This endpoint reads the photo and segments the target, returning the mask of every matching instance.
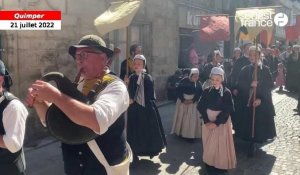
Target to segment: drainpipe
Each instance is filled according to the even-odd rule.
[[[17,87],[16,85],[16,90],[17,96],[20,96],[20,69],[19,71],[20,65],[19,67],[20,63],[20,59],[19,48],[19,33],[20,32],[16,31],[16,37],[17,47],[16,52],[17,50],[16,56],[17,54],[16,60],[17,58],[16,64],[17,62],[15,70],[16,75],[15,79],[16,77]]]

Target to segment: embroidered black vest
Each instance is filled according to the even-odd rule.
[[[69,175],[97,175],[101,174],[105,175],[106,173],[105,169],[100,163],[90,149],[87,144],[73,145],[66,144],[62,143],[62,150],[64,162],[65,173]],[[110,165],[115,165],[121,163],[126,157],[127,149],[126,149],[125,126],[125,118],[123,114],[109,127],[109,129],[102,135],[100,135],[95,139],[99,147],[103,153],[106,159]],[[107,85],[116,80],[116,77],[111,75],[107,74],[103,79],[100,85],[94,94],[94,99]]]

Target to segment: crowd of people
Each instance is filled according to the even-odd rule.
[[[300,45],[289,46],[282,54],[277,48],[262,48],[259,44],[255,45],[250,42],[245,44],[240,48],[233,49],[233,56],[229,64],[224,62],[220,50],[215,50],[207,57],[207,63],[198,68],[188,68],[176,70],[175,74],[168,79],[167,87],[168,91],[168,99],[176,102],[176,111],[174,116],[173,127],[171,133],[175,133],[177,136],[191,139],[202,138],[203,148],[203,160],[209,172],[219,172],[236,167],[236,161],[232,135],[249,143],[249,147],[246,153],[248,156],[252,156],[262,143],[269,143],[275,139],[276,135],[276,129],[274,119],[276,115],[272,99],[272,90],[278,88],[278,93],[283,93],[284,89],[289,93],[299,92],[300,86],[299,80],[300,72]],[[299,104],[300,96],[298,94],[298,104],[294,110],[299,114],[300,110]],[[194,104],[199,111],[194,112]],[[199,125],[197,119],[201,118],[201,125]],[[192,78],[196,74],[197,80]],[[219,78],[214,75],[220,75]],[[199,127],[202,128],[200,133]]]
[[[61,89],[43,80],[37,80],[29,87],[25,101],[27,106],[34,108],[43,126],[47,127],[50,110],[59,110],[75,125],[79,125],[93,132],[95,136],[86,143],[74,144],[61,142],[65,173],[69,175],[124,174],[129,174],[129,166],[135,167],[139,161],[139,156],[147,156],[151,158],[160,154],[167,144],[161,118],[155,102],[156,98],[153,78],[147,70],[147,59],[142,53],[142,46],[133,44],[130,48],[130,57],[124,60],[121,65],[120,78],[109,69],[114,57],[121,52],[117,49],[113,50],[108,48],[101,37],[94,35],[85,35],[77,44],[69,46],[69,53],[77,64],[78,76],[72,85],[89,101],[85,103],[70,95],[65,94]],[[208,174],[226,174],[227,170],[235,168],[237,164],[233,135],[250,143],[248,155],[253,156],[258,143],[265,143],[273,140],[276,136],[276,131],[274,119],[275,113],[271,92],[275,85],[279,86],[279,91],[283,91],[283,87],[290,92],[298,92],[300,87],[298,79],[300,75],[300,46],[294,45],[281,54],[277,48],[265,48],[247,42],[242,48],[235,48],[233,57],[229,65],[223,64],[223,55],[220,50],[214,50],[209,56],[207,62],[201,69],[197,68],[178,70],[168,81],[168,98],[176,102],[176,106],[171,133],[191,142],[201,137],[203,146],[203,158]],[[1,112],[0,123],[0,165],[1,173],[13,175],[24,175],[26,170],[23,149],[23,144],[26,120],[28,113],[24,105],[5,88],[5,64],[0,60],[0,79],[1,87],[0,108]],[[296,110],[299,112],[299,98]]]
[[[299,51],[300,53],[300,45],[287,46],[285,50],[281,51],[273,45],[272,48],[263,48],[258,44],[259,49],[261,53],[261,58],[262,64],[269,68],[274,85],[273,88],[277,87],[279,92],[283,92],[285,90],[292,93],[299,93],[299,88],[298,77],[300,74],[299,70],[300,66]],[[230,61],[224,61],[222,54],[220,50],[216,50],[211,53],[207,56],[207,60],[205,64],[197,65],[193,65],[200,71],[199,80],[204,88],[208,86],[210,72],[213,67],[221,66],[225,73],[225,78],[224,83],[235,95],[236,91],[236,87],[239,74],[243,67],[250,64],[249,55],[249,49],[253,44],[249,42],[245,42],[241,48],[238,47],[233,50],[233,54],[232,58],[228,59]],[[191,68],[180,68],[175,71],[175,73],[169,77],[167,84],[167,95],[168,99],[176,101],[178,95],[177,88],[181,80],[189,74]],[[299,110],[298,106],[295,110]]]

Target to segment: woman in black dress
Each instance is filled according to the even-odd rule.
[[[179,83],[177,90],[177,94],[178,98],[176,104],[176,108],[174,116],[172,129],[171,133],[173,133],[179,136],[184,138],[191,139],[190,142],[197,138],[201,138],[201,124],[202,122],[200,118],[201,116],[196,107],[199,99],[202,93],[202,87],[199,81],[199,70],[196,68],[192,68],[189,77],[183,78]]]
[[[274,85],[272,78],[271,73],[268,67],[263,65],[261,59],[261,52],[259,47],[251,46],[249,49],[249,54],[250,60],[252,64],[245,66],[241,71],[238,80],[237,84],[239,104],[239,111],[237,111],[237,124],[235,129],[236,131],[236,136],[247,141],[258,142],[260,143],[265,142],[269,139],[273,139],[276,135],[276,131],[275,124],[274,120],[275,112],[274,106],[272,100],[272,94],[271,92]],[[255,113],[254,136],[252,139],[252,127],[253,108],[254,106],[256,111]],[[257,61],[258,66],[257,71],[257,81],[253,81],[255,61]],[[253,99],[253,88],[256,87],[256,100]],[[253,149],[249,153],[253,154]]]
[[[155,96],[153,79],[149,74],[145,73],[146,58],[142,55],[136,55],[133,60],[134,73],[129,78],[129,83],[128,88],[130,99],[130,105],[128,109],[127,134],[127,139],[133,151],[135,157],[134,161],[138,160],[136,156],[148,156],[152,157],[158,155],[166,145],[166,142],[163,128],[158,110],[155,104]]]
[[[285,89],[286,89],[291,92],[297,92],[299,89],[299,85],[298,85],[300,73],[300,46],[296,45],[293,46],[292,54],[288,57],[286,69],[287,69],[286,78],[286,84]]]

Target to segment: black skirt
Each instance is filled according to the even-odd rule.
[[[240,111],[238,116],[237,116],[239,119],[237,123],[235,128],[236,132],[236,136],[244,140],[248,141],[252,141],[260,143],[267,141],[267,139],[272,139],[277,136],[276,135],[276,129],[274,119],[274,114],[270,112],[270,110],[264,106],[263,102],[259,107],[256,108],[255,124],[254,129],[254,138],[252,138],[252,125],[253,109],[249,107],[240,108],[244,111]]]
[[[155,156],[159,154],[166,145],[166,141],[164,132],[159,113],[157,108],[154,102],[150,101],[149,103],[145,105],[147,107],[144,107],[135,102],[129,106],[128,110],[127,125],[127,139],[133,151],[136,156]]]

